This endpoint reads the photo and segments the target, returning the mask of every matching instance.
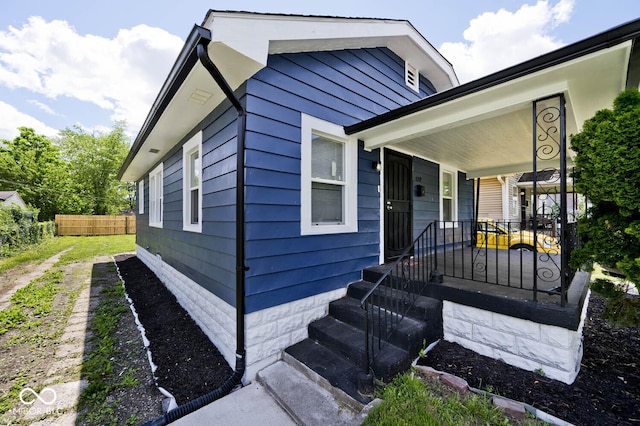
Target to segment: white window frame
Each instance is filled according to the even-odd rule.
[[[163,228],[163,193],[164,189],[163,182],[163,163],[161,163],[149,173],[149,226],[152,227]]]
[[[183,145],[183,230],[193,232],[202,232],[202,224],[203,220],[202,215],[202,141],[202,132],[200,131],[190,139]],[[190,187],[191,178],[191,164],[190,157],[194,152],[198,152],[199,159],[197,172],[200,179],[197,187]],[[191,201],[191,190],[198,189],[198,223],[191,223],[192,206]]]
[[[301,235],[313,235],[358,232],[357,211],[357,181],[358,159],[358,144],[357,139],[347,136],[342,126],[313,117],[305,114],[301,114]],[[312,180],[312,138],[314,134],[324,137],[332,141],[344,144],[344,172],[345,176],[343,198],[343,224],[312,224]]]
[[[456,222],[458,219],[458,173],[452,169],[440,166],[439,192],[440,218],[442,224],[444,221],[444,201],[445,197],[443,191],[444,174],[448,174],[451,175],[451,197],[447,197],[453,202],[451,203],[452,217],[448,222],[453,222],[454,226],[457,226]],[[446,226],[451,228],[452,223],[447,223]]]
[[[138,192],[137,196],[138,212],[140,215],[144,214],[145,210],[144,199],[144,179],[142,179],[142,180],[138,182]]]

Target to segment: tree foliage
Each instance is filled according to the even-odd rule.
[[[571,147],[577,154],[575,160],[577,166],[576,179],[577,190],[587,196],[592,205],[587,214],[579,220],[578,227],[583,245],[572,254],[572,263],[576,266],[596,262],[606,266],[620,268],[631,282],[640,283],[640,93],[633,89],[622,92],[614,101],[613,110],[606,109],[597,112],[594,117],[586,121],[581,132],[572,136]]]
[[[32,128],[19,127],[19,135],[11,141],[5,140],[0,141],[2,145],[0,152],[0,190],[17,190],[27,204],[39,210],[41,220],[51,220],[56,213],[61,189],[61,184],[66,174],[65,166],[60,159],[58,148],[45,136],[36,134]]]
[[[69,184],[71,195],[65,209],[78,214],[94,214],[101,215],[118,213],[121,209],[129,207],[129,190],[128,185],[117,180],[116,175],[129,150],[129,143],[125,133],[126,126],[122,122],[118,122],[108,133],[89,134],[79,126],[62,130],[57,141],[61,151],[62,158],[67,164],[68,173],[72,178]]]
[[[45,136],[36,134],[32,128],[19,127],[20,134],[13,140],[0,140],[0,190],[17,190],[26,203],[39,212],[40,220],[52,220],[56,214],[114,214],[126,208],[131,208],[131,193],[133,187],[116,179],[117,172],[128,152],[129,142],[125,133],[126,125],[120,121],[108,132],[89,133],[77,126],[62,130],[57,138],[53,141]]]

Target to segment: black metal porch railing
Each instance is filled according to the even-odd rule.
[[[369,375],[376,357],[415,303],[418,297],[423,291],[435,271],[436,226],[435,222],[428,225],[414,241],[390,266],[361,300],[360,305],[365,311],[365,356],[366,362],[365,375]]]
[[[551,295],[560,295],[560,305],[565,305],[568,286],[575,273],[567,264],[571,251],[577,246],[576,223],[568,223],[563,231],[556,222],[551,221],[538,226],[533,229],[522,229],[519,221],[457,221],[455,222],[440,222],[437,228],[437,256],[436,264],[442,276],[515,288],[530,291],[532,300],[537,301],[540,293]]]

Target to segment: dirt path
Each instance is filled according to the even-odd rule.
[[[61,252],[41,264],[24,268],[22,275],[16,268],[0,276],[12,278],[11,286],[4,285],[2,299],[7,301],[12,293],[48,272],[58,270],[62,271],[62,277],[50,312],[34,321],[32,326],[15,328],[0,336],[0,424],[59,425],[92,424],[104,424],[104,419],[109,418],[109,424],[131,424],[134,420],[154,418],[161,412],[161,396],[155,387],[140,335],[124,297],[115,298],[102,290],[112,290],[119,280],[113,260],[110,256],[101,256],[85,262],[79,262],[58,267],[52,267],[65,252]],[[98,344],[94,338],[92,320],[102,303],[110,305],[122,304],[124,310],[112,339],[117,355],[112,359],[114,380],[121,380],[125,375],[131,379],[127,385],[118,385],[106,399],[101,419],[93,421],[78,414],[78,400],[83,389],[89,385],[87,378],[87,361]],[[37,394],[27,389],[39,390]],[[1,410],[5,402],[5,411]]]
[[[52,268],[54,264],[58,262],[61,256],[73,248],[73,246],[60,252],[39,264],[23,265],[11,269],[0,274],[0,310],[6,309],[10,304],[9,298],[19,289],[27,285],[33,280],[38,278],[43,275],[46,271]]]

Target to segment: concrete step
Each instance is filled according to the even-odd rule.
[[[360,369],[366,365],[365,340],[365,332],[332,317],[328,316],[309,324],[309,337],[322,345],[346,358]],[[414,356],[407,351],[388,342],[378,342],[377,340],[373,343],[376,348],[375,358],[372,365],[375,376],[386,382],[390,381],[396,374],[409,368]]]
[[[381,332],[386,333],[392,328],[396,328],[386,340],[415,356],[423,345],[423,341],[431,334],[426,323],[409,317],[400,319],[397,315],[387,311],[379,311],[374,305],[373,310],[373,321],[369,325],[369,329],[377,333]],[[351,297],[346,297],[341,299],[331,302],[329,308],[329,314],[335,318],[364,331],[366,312],[362,309],[359,301]]]
[[[360,404],[366,404],[371,401],[371,398],[359,394],[357,389],[358,377],[364,373],[364,369],[356,365],[349,360],[319,343],[310,339],[306,339],[285,349],[285,358],[289,364],[302,364],[309,370],[313,371],[316,375],[315,381],[324,383],[325,388],[335,389],[347,395],[351,400],[355,400]],[[295,362],[290,360],[295,358]]]
[[[442,302],[436,299],[424,296],[417,296],[414,306],[408,311],[407,315],[412,318],[425,322],[432,328],[442,328]],[[374,283],[366,280],[363,280],[349,284],[347,295],[360,301],[374,285]],[[382,297],[391,298],[396,305],[401,306],[408,293],[404,291],[398,290],[392,294],[384,289],[378,289],[373,296],[373,303],[377,305],[377,300]]]
[[[360,412],[336,399],[332,393],[289,364],[284,361],[280,361],[260,371],[256,378],[273,397],[298,424],[312,426],[324,426],[329,425],[346,426],[362,424],[363,418]]]

